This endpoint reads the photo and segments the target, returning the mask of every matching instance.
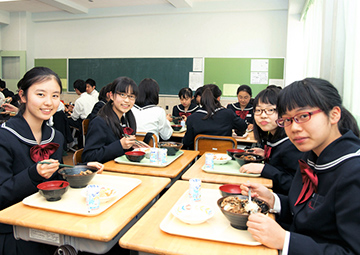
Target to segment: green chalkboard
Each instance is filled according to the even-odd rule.
[[[160,89],[160,94],[171,95],[177,95],[180,89],[189,85],[189,74],[193,69],[193,58],[88,58],[84,59],[69,59],[68,65],[69,91],[74,91],[73,86],[74,81],[78,79],[87,80],[85,79],[91,78],[96,81],[96,87],[98,91],[104,86],[111,82],[118,77],[125,76],[132,78],[138,85],[143,78],[153,78],[159,83]]]
[[[257,58],[205,58],[204,63],[204,84],[217,84],[223,92],[223,84],[237,84],[241,85],[244,84],[248,85],[252,88],[253,96],[254,97],[262,90],[268,86],[268,84],[250,84],[251,80],[251,60]],[[284,58],[260,58],[263,59],[268,59],[268,79],[284,79]],[[236,92],[233,96],[235,97]]]

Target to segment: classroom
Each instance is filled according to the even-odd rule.
[[[217,84],[222,92],[220,103],[224,106],[237,101],[236,88],[245,83],[252,88],[254,97],[269,85],[275,84],[284,88],[295,81],[311,76],[329,81],[338,90],[343,102],[356,121],[360,124],[360,104],[359,96],[360,69],[360,3],[355,0],[114,0],[0,0],[0,77],[11,91],[15,92],[19,81],[27,71],[36,66],[49,65],[56,71],[62,81],[62,92],[59,98],[66,103],[73,102],[79,97],[73,85],[76,79],[96,79],[98,90],[126,72],[138,84],[144,78],[155,78],[159,81],[160,93],[158,105],[171,115],[173,107],[179,104],[178,92],[180,88],[209,84]],[[191,180],[198,179],[202,181],[203,202],[215,203],[220,198],[219,187],[225,184],[240,186],[244,190],[251,188],[244,183],[253,182],[271,189],[275,183],[271,178],[260,175],[239,174],[239,162],[233,159],[223,164],[214,165],[211,170],[235,166],[237,171],[224,174],[218,171],[206,171],[207,153],[185,148],[167,157],[169,164],[155,166],[123,163],[125,157],[103,161],[105,174],[93,178],[103,184],[125,183],[126,191],[116,201],[102,204],[99,211],[91,211],[86,207],[81,193],[73,188],[80,199],[64,212],[54,204],[34,209],[32,197],[0,211],[0,226],[6,224],[17,226],[15,234],[25,240],[36,240],[53,245],[70,244],[80,251],[105,255],[114,246],[131,250],[130,254],[204,254],[229,254],[241,252],[240,254],[277,254],[283,247],[262,245],[262,240],[254,240],[248,231],[240,232],[230,225],[217,233],[207,225],[194,231],[196,225],[183,224],[170,214],[176,201],[184,203]],[[255,147],[256,141],[248,141],[236,143],[233,148]],[[286,121],[299,124],[302,120],[293,113]],[[295,251],[288,249],[290,235],[288,231],[283,249],[290,254]],[[309,110],[306,121],[324,114]],[[266,70],[252,70],[256,63],[266,66]],[[350,239],[349,250],[356,255],[356,246]],[[286,129],[287,123],[281,118],[278,126]],[[76,204],[81,202],[88,211],[82,212]],[[271,113],[268,109],[261,109],[259,115]],[[266,74],[266,78],[256,79],[255,74]],[[350,148],[342,153],[358,154]],[[171,139],[184,138],[175,132]],[[131,100],[129,94],[123,94],[123,99]],[[224,216],[220,224],[229,222]],[[275,208],[269,215],[274,219]],[[60,221],[53,221],[53,217],[59,217]]]

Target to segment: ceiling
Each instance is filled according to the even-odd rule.
[[[70,19],[84,19],[104,17],[139,15],[175,14],[184,13],[208,13],[223,12],[246,11],[254,11],[285,10],[291,13],[301,13],[305,0],[0,0],[0,18],[5,17],[0,22],[8,23],[10,13],[15,12],[27,12],[32,14],[32,18],[34,22]]]
[[[168,5],[177,8],[191,8],[194,3],[203,2],[229,2],[229,0],[0,0],[0,10],[11,12],[21,12],[25,11],[33,13],[59,11],[63,11],[76,14],[81,13],[87,13],[91,9],[136,6]]]

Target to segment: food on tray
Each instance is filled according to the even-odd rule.
[[[230,196],[224,199],[221,204],[221,208],[222,208],[227,211],[240,214],[248,213],[250,211],[259,211],[260,208],[259,207],[256,203],[252,202],[253,203],[248,203],[248,199],[242,199],[238,197]]]
[[[112,196],[115,192],[115,190],[111,188],[107,187],[101,187],[100,192],[100,198],[107,197],[108,197]]]
[[[228,160],[229,158],[230,157],[225,154],[220,154],[222,155],[214,155],[214,160]]]
[[[240,156],[240,159],[251,161],[253,161],[257,160],[256,156],[252,155],[244,155]]]
[[[86,175],[94,173],[90,170],[85,170],[87,171],[82,171],[78,174],[82,175]]]
[[[166,147],[176,147],[179,145],[175,143],[162,143],[161,146]]]

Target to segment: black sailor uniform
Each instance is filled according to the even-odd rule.
[[[1,157],[0,172],[0,210],[19,202],[23,200],[24,198],[37,192],[37,185],[45,181],[56,179],[61,179],[57,171],[48,179],[41,177],[36,170],[36,163],[30,158],[30,149],[34,146],[38,144],[34,137],[28,124],[20,112],[0,127],[0,153]],[[12,226],[0,223],[0,254],[46,254],[46,245],[33,242],[27,242],[14,239]],[[60,147],[49,157],[58,160],[62,164],[62,158],[64,138],[60,132],[49,126],[44,122],[42,126],[42,133],[41,144],[46,144],[51,142],[60,144]]]
[[[232,129],[236,129],[245,132],[247,126],[244,120],[236,116],[234,112],[228,109],[222,107],[215,110],[215,114],[207,119],[202,119],[208,114],[205,110],[201,108],[194,113],[189,116],[186,121],[187,129],[183,139],[184,148],[190,149],[194,149],[194,139],[196,135],[201,134],[223,136],[232,136]]]
[[[247,124],[253,124],[254,120],[253,110],[253,106],[250,102],[244,109],[245,110],[241,110],[240,103],[238,102],[236,103],[232,103],[227,105],[227,109],[229,109],[235,112],[236,115],[245,120]]]
[[[271,153],[269,158],[269,162],[265,164],[261,174],[261,176],[270,179],[272,179],[273,183],[273,192],[287,195],[297,168],[299,167],[298,160],[302,158],[304,153],[299,151],[294,144],[286,137],[275,141],[267,142],[267,146],[271,147]]]
[[[348,131],[346,134],[334,141],[323,150],[318,158],[312,151],[305,154],[306,163],[314,170],[318,178],[318,185],[317,192],[312,195],[306,202],[294,206],[302,187],[302,179],[300,171],[297,171],[293,180],[288,196],[279,195],[281,203],[281,212],[279,221],[287,222],[291,222],[290,229],[290,237],[288,254],[324,254],[328,255],[337,254],[359,254],[360,248],[360,139],[353,134],[352,131]]]
[[[187,111],[185,113],[184,106],[182,104],[176,105],[173,108],[172,115],[176,117],[184,116],[188,117],[189,116],[195,112],[199,109],[199,106],[195,103],[191,102],[191,103]]]
[[[82,158],[83,162],[96,161],[104,163],[117,157],[124,155],[127,150],[124,150],[120,142],[120,138],[116,136],[112,130],[101,116],[96,116],[89,124],[88,131],[86,135],[86,143],[82,154]]]

